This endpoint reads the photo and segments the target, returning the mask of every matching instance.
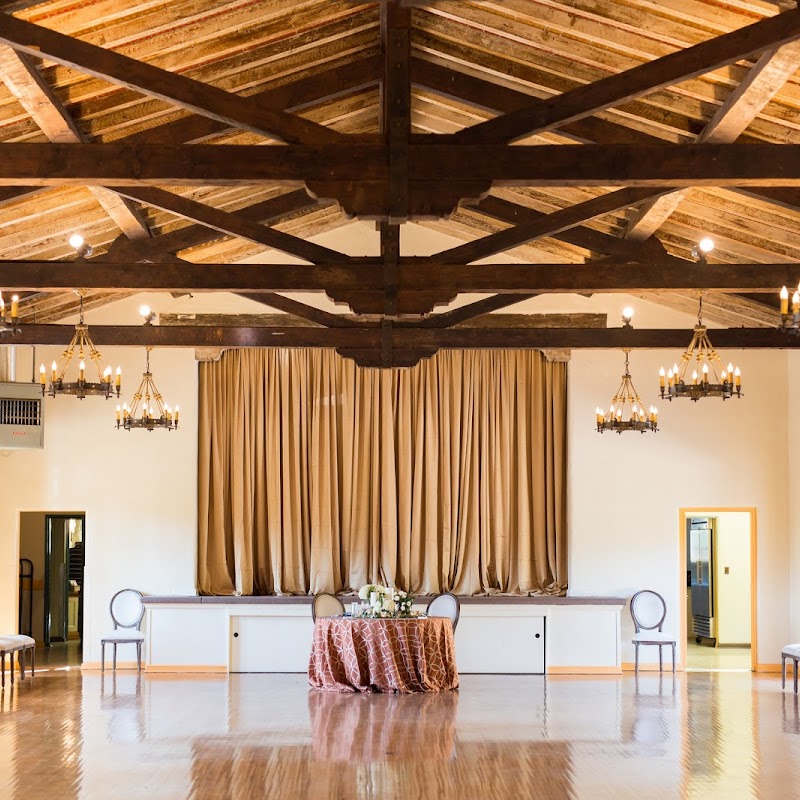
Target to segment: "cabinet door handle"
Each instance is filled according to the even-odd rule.
[[[234,632],[233,634],[234,638],[238,638],[239,635],[238,632]]]
[[[535,638],[539,639],[541,635],[538,633],[536,633],[535,636]]]

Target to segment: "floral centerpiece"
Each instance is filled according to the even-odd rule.
[[[404,591],[394,588],[387,587],[377,584],[366,584],[359,589],[358,596],[363,601],[361,610],[356,616],[368,618],[398,618],[419,616],[418,612],[412,611],[414,598]]]

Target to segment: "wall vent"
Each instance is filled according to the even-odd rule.
[[[0,382],[0,450],[15,449],[43,449],[44,415],[44,404],[40,386],[35,384]]]

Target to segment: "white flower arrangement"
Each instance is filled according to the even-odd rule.
[[[369,607],[363,611],[357,616],[373,618],[386,618],[415,616],[412,611],[413,599],[407,592],[398,589],[386,587],[378,584],[366,584],[359,589],[358,595],[361,600],[369,603]]]

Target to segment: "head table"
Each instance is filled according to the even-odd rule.
[[[319,617],[315,624],[309,667],[309,683],[313,688],[341,692],[434,692],[459,688],[452,623],[449,619],[436,617],[394,618],[377,619],[340,617]]]

